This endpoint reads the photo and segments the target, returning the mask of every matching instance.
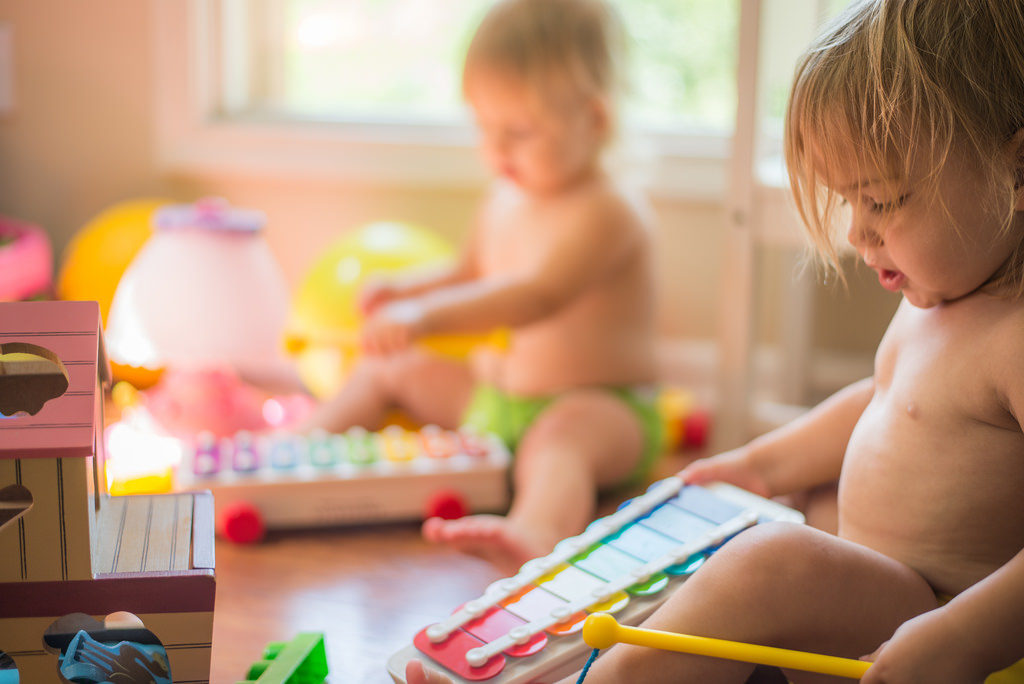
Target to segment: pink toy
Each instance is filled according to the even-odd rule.
[[[166,369],[162,381],[145,395],[146,408],[159,426],[168,434],[189,440],[205,430],[224,437],[240,430],[257,431],[276,427],[294,417],[297,406],[280,400],[272,407],[270,419],[263,413],[270,394],[256,387],[267,385],[299,387],[297,376],[280,345],[289,302],[285,279],[261,234],[265,219],[261,212],[232,208],[224,200],[204,199],[193,205],[164,206],[154,214],[155,231],[136,256],[121,279],[111,305],[107,342],[113,362],[138,367]]]
[[[112,361],[137,367],[194,369],[227,368],[247,378],[274,380],[295,375],[283,353],[281,341],[290,299],[284,277],[261,233],[266,220],[261,212],[232,208],[224,200],[206,199],[194,204],[161,207],[154,216],[154,232],[124,273],[111,304],[107,340]]]
[[[263,406],[270,396],[244,383],[229,369],[168,369],[159,383],[145,394],[145,407],[168,434],[184,439],[192,439],[201,432],[208,431],[218,436],[229,436],[240,430],[259,431],[269,428],[263,414]]]
[[[45,233],[37,226],[0,216],[0,301],[14,301],[28,299],[46,294],[52,289],[52,254],[49,240]]]

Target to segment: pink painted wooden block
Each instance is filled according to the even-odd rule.
[[[0,653],[11,657],[23,682],[59,684],[58,655],[82,627],[99,644],[107,632],[107,620],[121,620],[120,613],[130,613],[164,648],[171,679],[178,684],[208,682],[215,592],[213,502],[209,492],[113,498],[106,494],[103,468],[104,392],[111,378],[104,351],[99,308],[96,302],[0,302]]]

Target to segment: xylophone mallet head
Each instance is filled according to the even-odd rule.
[[[582,629],[582,639],[591,647],[597,649],[606,649],[618,642],[619,622],[609,613],[599,612],[587,616]]]

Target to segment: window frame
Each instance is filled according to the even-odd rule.
[[[274,121],[249,117],[223,118],[221,112],[218,64],[216,0],[156,0],[154,13],[155,59],[156,159],[159,168],[165,172],[205,175],[287,176],[378,185],[412,185],[443,188],[479,188],[489,177],[478,157],[474,133],[469,125],[348,120],[333,122]],[[723,204],[726,193],[728,160],[732,135],[650,133],[637,136],[643,155],[624,145],[623,159],[652,197]]]

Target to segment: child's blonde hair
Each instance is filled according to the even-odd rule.
[[[1017,0],[862,0],[849,6],[810,47],[798,66],[786,116],[785,150],[792,191],[801,216],[817,248],[832,268],[838,265],[833,229],[840,197],[822,176],[824,169],[848,168],[854,164],[895,188],[909,177],[914,147],[921,145],[931,168],[921,192],[926,201],[942,201],[937,192],[937,173],[952,153],[961,154],[981,169],[988,181],[1001,189],[999,211],[1005,214],[1004,230],[1010,230],[1017,189],[1021,184],[1021,159],[1005,154],[1005,145],[1024,125],[1024,2]],[[993,278],[999,287],[1018,295],[1024,292],[1024,244],[1019,244],[1010,261]]]
[[[488,12],[477,29],[468,48],[463,75],[463,87],[472,68],[479,65],[506,70],[549,98],[567,94],[566,87],[572,89],[571,95],[603,97],[613,101],[621,86],[620,64],[625,46],[624,33],[619,19],[613,8],[601,0],[500,0]]]

